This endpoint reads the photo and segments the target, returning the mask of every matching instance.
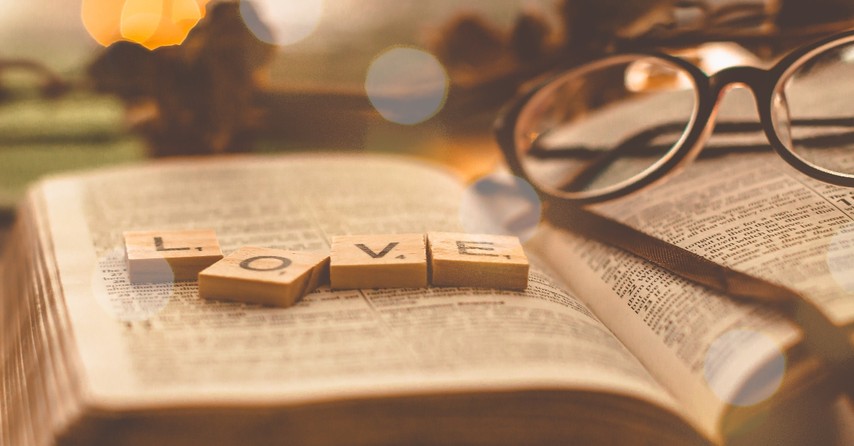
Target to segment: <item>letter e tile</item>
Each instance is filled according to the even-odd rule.
[[[512,236],[477,234],[431,232],[427,234],[428,244],[428,255],[431,267],[431,284],[437,286],[475,287],[524,290],[527,286],[529,264],[518,237]]]

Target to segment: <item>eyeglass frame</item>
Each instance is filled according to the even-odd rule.
[[[502,108],[493,126],[494,135],[511,171],[531,184],[542,199],[549,199],[578,205],[602,202],[622,197],[652,185],[678,173],[699,155],[714,130],[722,96],[735,85],[744,85],[751,91],[756,102],[762,128],[772,148],[791,166],[810,177],[839,186],[854,187],[854,175],[834,172],[803,160],[781,141],[775,129],[773,114],[775,95],[793,72],[802,67],[803,63],[830,49],[847,43],[854,44],[854,28],[797,48],[778,61],[770,69],[748,66],[732,66],[709,75],[695,65],[681,58],[658,51],[644,51],[612,55],[556,74],[519,95]],[[686,126],[679,141],[660,159],[639,173],[616,184],[594,191],[556,193],[532,180],[522,164],[516,142],[516,125],[523,109],[534,96],[546,87],[569,74],[595,70],[618,59],[637,60],[650,57],[674,64],[690,75],[694,86],[695,102],[691,119]]]

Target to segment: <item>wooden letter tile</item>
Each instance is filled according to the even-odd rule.
[[[420,288],[427,287],[427,271],[426,248],[423,234],[396,234],[386,235],[337,236],[332,239],[330,274],[331,287],[335,289],[380,288]]]
[[[221,250],[214,230],[209,229],[199,230],[163,231],[144,231],[124,232],[124,238],[130,279],[131,283],[139,283],[185,281],[195,281],[200,271],[223,258]]]
[[[245,247],[239,249],[203,271],[199,275],[199,292],[201,297],[207,299],[218,299],[287,307],[293,305],[298,299],[311,292],[328,281],[329,256],[325,253],[305,251],[287,251],[267,248]]]
[[[428,251],[431,268],[431,283],[435,286],[448,286],[494,288],[524,290],[527,286],[529,263],[518,238],[513,236],[455,233],[427,233]]]

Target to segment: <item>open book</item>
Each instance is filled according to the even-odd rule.
[[[121,235],[124,230],[215,228],[225,253],[246,245],[299,250],[327,250],[331,236],[345,234],[460,231],[459,204],[465,186],[445,171],[423,162],[394,157],[302,155],[277,157],[171,161],[54,178],[35,185],[19,212],[19,222],[2,270],[2,421],[0,435],[3,445],[464,444],[753,444],[759,438],[767,445],[824,440],[823,410],[834,389],[822,356],[805,347],[803,331],[770,308],[727,298],[682,280],[626,254],[553,228],[542,231],[526,247],[533,264],[526,292],[446,288],[331,291],[325,287],[287,309],[199,300],[196,282],[132,285],[128,282]],[[697,231],[688,220],[661,223],[669,231]],[[646,225],[655,212],[652,205],[634,221]],[[757,190],[744,181],[745,192]]]

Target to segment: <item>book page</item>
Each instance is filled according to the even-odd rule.
[[[852,189],[828,184],[803,175],[773,151],[760,125],[755,101],[749,90],[736,88],[726,92],[716,118],[717,129],[705,144],[698,158],[679,172],[674,172],[665,181],[618,200],[595,206],[597,210],[633,227],[726,266],[792,288],[811,300],[837,325],[854,325],[854,195]],[[557,147],[572,145],[579,127],[591,134],[585,138],[605,142],[622,136],[629,129],[655,128],[665,118],[681,115],[671,109],[682,104],[670,95],[653,94],[628,101],[585,119],[583,123],[552,131],[548,143]],[[850,156],[850,138],[844,127],[824,125],[801,126],[796,129],[801,140],[810,135],[814,145],[798,150],[804,158],[819,156],[826,167],[832,158],[838,171],[851,172],[854,158]],[[850,82],[839,82],[837,78],[812,81],[834,84],[834,88],[816,88],[811,101],[847,107],[847,102],[837,100],[851,90]],[[621,178],[617,166],[631,167],[633,172],[640,172],[652,163],[649,158],[627,156],[605,173]],[[568,174],[563,168],[552,172],[544,165],[536,175]],[[662,134],[661,143],[673,143]],[[823,107],[807,107],[807,110],[823,110]],[[839,116],[848,116],[846,109],[840,111]],[[648,144],[660,143],[657,138]]]
[[[700,419],[706,429],[713,432],[719,429],[722,418],[731,405],[751,405],[772,397],[780,382],[796,363],[797,356],[788,357],[791,348],[801,341],[801,333],[796,326],[772,310],[762,305],[738,301],[678,277],[629,253],[552,227],[546,227],[533,242],[531,247],[554,264],[560,264],[559,272],[566,282],[572,284],[573,290],[638,357],[650,372],[672,392],[676,399]],[[786,363],[784,367],[772,371],[768,380],[760,384],[755,398],[741,396],[745,381],[767,364],[781,359]],[[739,352],[750,352],[748,357],[739,356]]]
[[[854,300],[844,275],[833,274],[833,266],[851,265],[853,244],[845,240],[851,232],[853,208],[844,202],[850,191],[806,178],[768,149],[730,150],[730,155],[701,156],[683,171],[662,183],[617,200],[593,206],[598,212],[726,266],[796,289],[817,304],[837,325],[854,322]],[[770,364],[783,363],[778,372],[769,375],[781,379],[799,374],[797,354],[792,350],[803,337],[798,328],[770,309],[759,304],[738,301],[689,282],[621,250],[579,237],[558,228],[546,227],[534,245],[590,307],[674,394],[680,402],[700,414],[711,425],[719,422],[729,407],[758,404],[775,394],[774,378],[754,401],[739,401],[738,392],[753,375]],[[734,89],[728,96],[718,121],[751,122],[758,120],[750,94]],[[709,143],[712,153],[722,147],[768,146],[763,133],[714,135]],[[655,98],[644,98],[624,109],[614,109],[609,115],[596,118],[618,126],[621,119],[644,119],[641,110],[655,110],[668,104],[654,103]]]
[[[850,273],[854,258],[854,205],[851,189],[830,185],[804,176],[772,152],[754,154],[739,154],[710,159],[700,159],[669,181],[649,190],[596,208],[604,213],[643,231],[724,265],[792,288],[811,300],[837,325],[854,324],[854,276]]]
[[[53,180],[43,186],[60,273],[89,391],[95,404],[105,407],[153,407],[210,404],[275,404],[404,393],[410,394],[503,389],[574,388],[629,395],[675,411],[675,404],[633,356],[586,307],[534,267],[527,292],[448,288],[332,291],[326,287],[305,297],[296,306],[284,309],[199,300],[196,282],[132,286],[128,281],[121,236],[122,231],[214,227],[226,254],[243,245],[328,251],[331,236],[341,234],[457,231],[461,185],[447,174],[431,166],[396,158],[332,157],[318,156],[234,159],[162,163]]]
[[[667,181],[621,199],[596,206],[597,210],[622,222],[728,267],[792,288],[813,302],[834,323],[841,326],[854,324],[854,196],[851,188],[831,185],[802,174],[773,152],[758,123],[753,131],[716,131],[706,144],[699,157],[682,171],[670,176]],[[809,158],[820,152],[823,164],[833,160],[837,170],[851,172],[854,159],[849,155],[848,136],[838,126],[798,126],[799,139],[811,134],[816,144],[831,144],[799,150],[802,156]],[[747,124],[760,122],[754,99],[746,89],[733,89],[724,97],[716,120],[720,127],[727,123]],[[851,89],[849,82],[838,82],[838,78],[816,81],[834,83],[834,88],[817,88],[810,100],[846,106],[846,102],[835,99]],[[649,109],[645,99],[631,109],[616,109],[610,120],[633,119],[637,109]]]

